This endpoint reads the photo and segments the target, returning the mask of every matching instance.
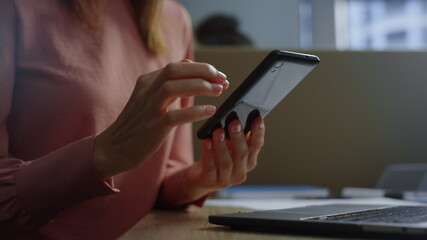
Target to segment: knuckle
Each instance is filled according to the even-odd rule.
[[[216,72],[217,72],[216,68],[212,65],[207,63],[203,63],[203,71],[208,75],[212,75],[216,76]]]
[[[247,177],[247,175],[245,174],[243,174],[241,175],[236,178],[236,180],[235,184],[240,184],[246,181]]]
[[[264,138],[262,138],[257,142],[257,146],[260,148],[264,146]]]
[[[220,188],[226,188],[232,185],[230,183],[226,181],[223,181],[219,183],[218,186]]]
[[[251,161],[248,165],[247,167],[248,171],[251,171],[256,168],[257,164],[257,161]]]
[[[261,141],[259,145],[259,148],[262,148],[264,145],[264,141]]]
[[[173,76],[179,69],[179,64],[174,62],[175,63],[170,63],[166,65],[163,71],[167,78],[168,77]]]

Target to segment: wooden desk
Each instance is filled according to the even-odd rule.
[[[266,233],[256,233],[231,230],[228,228],[211,224],[208,221],[208,215],[233,212],[245,209],[238,208],[206,206],[202,208],[194,208],[193,212],[156,210],[152,212],[140,221],[127,232],[118,239],[121,240],[133,240],[140,239],[149,240],[154,239],[169,240],[192,240],[223,239],[229,240],[252,239],[256,240],[259,239],[265,240],[276,239],[288,240],[293,239],[303,240],[308,239],[343,239],[341,238],[308,236]],[[348,240],[356,238],[344,238]]]

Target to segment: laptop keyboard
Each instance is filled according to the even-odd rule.
[[[383,209],[379,209],[357,212],[319,217],[311,219],[309,220],[335,221],[344,222],[371,222],[394,223],[418,223],[427,222],[427,207],[419,207],[401,206],[396,207],[392,207]]]

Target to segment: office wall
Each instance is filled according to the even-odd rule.
[[[280,48],[295,49],[299,48],[330,49],[335,49],[342,44],[336,41],[337,36],[336,27],[336,0],[324,0],[320,1],[312,0],[227,0],[176,0],[185,6],[193,20],[193,26],[197,26],[201,21],[211,14],[222,13],[236,17],[239,21],[242,32],[251,38],[254,43],[254,47],[263,49],[268,48]],[[306,6],[305,10],[305,14],[301,14],[301,3]],[[302,18],[310,25],[308,26],[301,22]],[[339,14],[345,14],[342,10],[338,10]]]
[[[299,13],[298,8],[299,4],[299,0],[262,0],[213,0],[177,0],[184,5],[192,17],[193,25],[196,26],[208,16],[212,14],[222,13],[236,17],[239,21],[241,31],[251,39],[252,39],[256,47],[262,48],[283,47],[294,48],[299,47]]]
[[[426,69],[427,52],[355,52],[319,51],[314,53],[320,57],[321,64],[275,109],[266,117],[266,142],[260,156],[258,166],[249,176],[247,184],[315,184],[329,187],[336,191],[345,186],[372,187],[384,167],[391,163],[427,162],[427,73]],[[227,74],[231,83],[231,89],[220,99],[201,97],[196,99],[196,103],[212,103],[219,105],[223,100],[250,72],[269,51],[246,49],[200,49],[196,51],[196,60],[212,63]],[[198,156],[200,141],[196,140],[196,156]],[[200,125],[196,123],[195,130]]]

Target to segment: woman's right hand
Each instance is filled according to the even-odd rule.
[[[184,109],[168,110],[169,105],[181,97],[189,97],[198,95],[217,96],[221,94],[224,88],[228,88],[228,82],[225,75],[208,64],[192,62],[188,60],[180,62],[168,64],[165,68],[140,76],[127,104],[115,122],[103,132],[96,137],[93,153],[93,159],[95,168],[102,177],[109,177],[133,168],[141,164],[145,161],[160,148],[172,128],[179,125],[204,119],[213,115],[216,109],[211,105],[204,105],[192,106]]]

